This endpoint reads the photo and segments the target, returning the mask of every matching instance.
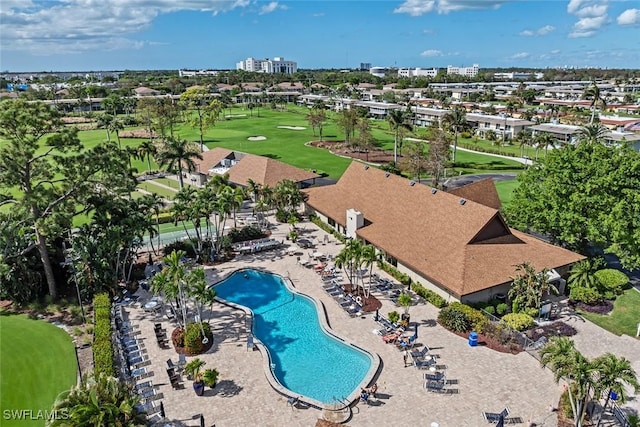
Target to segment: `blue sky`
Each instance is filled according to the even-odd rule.
[[[0,8],[0,69],[4,71],[46,71],[197,68],[234,69],[237,62],[248,57],[271,58],[278,56],[298,62],[299,68],[355,68],[363,61],[376,66],[424,67],[467,66],[477,62],[481,67],[528,67],[587,66],[617,68],[640,68],[640,0],[507,0],[303,1],[207,0],[1,0]]]

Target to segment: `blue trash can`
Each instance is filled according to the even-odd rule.
[[[618,395],[615,391],[611,390],[609,395],[611,400],[613,401],[617,401],[618,399]]]
[[[472,347],[477,346],[478,342],[478,336],[476,332],[470,332],[468,340],[468,344]]]

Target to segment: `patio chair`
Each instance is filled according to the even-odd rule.
[[[423,359],[414,359],[413,361],[413,365],[418,369],[427,369],[433,367],[435,363],[435,359],[432,358],[434,357],[427,356]]]
[[[423,374],[423,377],[425,381],[446,381],[446,377],[444,373],[436,371],[437,372],[428,372]]]
[[[485,421],[492,424],[496,424],[500,421],[501,417],[504,421],[508,415],[509,415],[510,411],[509,407],[506,407],[503,411],[499,413],[485,412],[483,410],[482,414]]]
[[[417,338],[415,335],[413,335],[409,337],[404,339],[400,339],[396,341],[396,345],[399,349],[403,350],[412,348]]]
[[[186,365],[187,364],[186,357],[185,355],[181,353],[178,358],[178,366],[182,371]]]

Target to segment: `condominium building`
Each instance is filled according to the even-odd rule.
[[[477,76],[479,69],[479,65],[474,63],[472,67],[456,67],[449,65],[447,68],[447,74],[453,74],[460,75],[468,77],[473,77]]]
[[[438,68],[427,69],[417,68],[413,69],[407,68],[399,68],[398,71],[398,77],[409,77],[407,78],[414,77],[435,77],[438,73]]]
[[[196,70],[184,69],[180,69],[179,72],[179,77],[186,77],[184,78],[203,76],[214,76],[218,74],[219,72],[215,70]]]
[[[266,73],[272,74],[273,73],[277,73],[292,74],[297,72],[297,63],[293,61],[286,61],[281,57],[275,57],[272,59],[267,58],[265,59],[255,59],[250,57],[245,60],[241,61],[236,64],[236,69],[253,72]]]

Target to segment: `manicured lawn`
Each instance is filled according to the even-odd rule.
[[[502,158],[475,153],[462,151],[457,151],[456,156],[456,169],[477,169],[484,170],[485,174],[488,171],[498,171],[502,172],[506,171],[523,170],[525,165],[516,161]]]
[[[505,181],[495,181],[495,183],[498,193],[500,199],[502,203],[503,207],[506,207],[510,202],[513,196],[513,192],[517,187],[519,185],[517,180],[513,180]]]
[[[69,335],[61,329],[41,320],[32,320],[24,316],[0,314],[0,369],[2,373],[0,383],[0,406],[3,410],[2,425],[19,427],[34,426],[40,427],[44,425],[44,420],[8,420],[4,415],[6,410],[32,410],[35,417],[38,411],[50,410],[58,394],[76,384],[77,366],[73,343]]]
[[[635,338],[638,323],[640,323],[640,292],[632,288],[628,288],[624,293],[618,297],[614,303],[614,310],[608,315],[601,315],[590,313],[580,312],[582,316],[599,326],[617,335],[625,334]]]
[[[172,200],[175,196],[178,189],[173,190],[154,184],[153,181],[145,181],[138,184],[138,188],[145,190],[149,192],[155,193],[167,199]]]

